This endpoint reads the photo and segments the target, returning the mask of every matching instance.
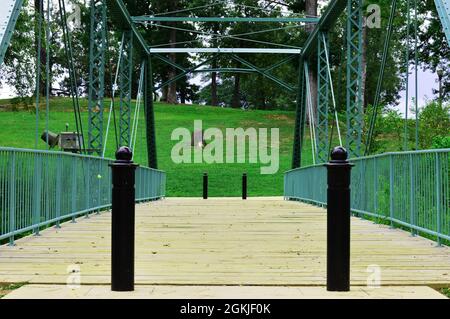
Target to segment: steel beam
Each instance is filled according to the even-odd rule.
[[[107,3],[115,27],[121,30],[131,30],[134,36],[137,41],[138,47],[144,51],[148,56],[149,52],[150,54],[148,45],[146,41],[142,35],[136,27],[132,21],[131,17],[123,1],[124,0],[108,0]]]
[[[295,55],[291,55],[286,58],[281,60],[274,64],[264,69],[265,72],[268,72],[281,66],[289,62],[298,56],[294,54]]]
[[[299,87],[297,90],[297,103],[296,109],[295,122],[294,139],[293,148],[292,169],[295,169],[301,167],[302,147],[303,147],[304,135],[306,113],[305,90],[305,79],[303,67],[303,61],[300,57],[299,70],[299,81],[298,79]]]
[[[130,146],[131,132],[131,111],[132,107],[131,98],[132,93],[133,61],[133,33],[130,31],[124,31],[124,35],[123,39],[121,61],[119,69],[120,73],[119,82],[120,104],[119,131],[119,142],[120,146]]]
[[[305,61],[310,55],[311,57],[313,53],[317,48],[317,39],[320,31],[328,31],[335,23],[340,15],[346,7],[346,0],[332,0],[325,10],[317,24],[315,28],[310,35],[303,46],[303,50],[302,54]]]
[[[273,81],[289,91],[294,91],[295,87],[292,86],[279,79],[268,72],[264,71],[264,69],[261,69],[255,66],[249,62],[238,56],[233,54],[232,57],[237,61],[256,71],[256,72]]]
[[[197,65],[194,66],[194,67],[187,69],[173,78],[168,80],[152,90],[156,91],[182,78],[188,74],[193,72],[202,66],[217,58],[217,56],[214,56]]]
[[[153,54],[151,55],[170,65],[184,72],[186,71],[186,69],[178,64],[163,56],[159,54]]]
[[[103,147],[103,102],[105,91],[105,54],[107,49],[106,36],[106,26],[107,22],[106,15],[106,5],[105,0],[91,0],[90,8],[91,12],[90,43],[90,60],[89,83],[89,98],[88,109],[89,113],[88,134],[89,153],[101,156]]]
[[[148,166],[151,168],[158,169],[157,158],[156,146],[155,125],[154,110],[153,99],[153,78],[152,71],[151,58],[149,55],[145,64],[144,81],[144,104],[146,123],[146,134],[147,146]]]
[[[23,5],[23,0],[3,0],[5,1],[2,5],[2,10],[0,10],[0,67],[3,63],[4,57],[9,46],[15,27],[18,18],[20,14],[21,9]]]
[[[254,73],[258,72],[254,70],[249,68],[207,68],[205,69],[200,69],[192,71],[192,73],[210,73],[214,72],[221,73]]]
[[[303,50],[299,49],[282,49],[260,48],[149,48],[149,53],[237,53],[235,54],[242,53],[253,53],[276,54],[301,54]]]
[[[347,83],[346,87],[347,95],[347,148],[350,158],[359,157],[361,152],[361,144],[363,124],[362,87],[362,25],[363,21],[362,6],[362,0],[347,0],[347,62]]]
[[[444,32],[446,36],[448,44],[450,45],[450,0],[434,0],[437,11],[443,27]]]
[[[324,163],[328,161],[329,143],[328,121],[329,111],[329,79],[328,72],[327,53],[329,49],[329,40],[326,32],[320,31],[318,39],[318,64],[317,79],[318,83],[317,88],[318,88],[317,99],[317,111],[316,115],[317,123],[316,127],[317,137],[317,156],[318,154],[317,163]]]
[[[134,23],[157,22],[216,22],[220,23],[229,22],[255,22],[284,23],[317,23],[319,20],[319,18],[305,17],[265,17],[261,18],[253,17],[179,17],[157,16],[135,16],[131,18]]]

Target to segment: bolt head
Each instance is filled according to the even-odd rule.
[[[331,160],[334,161],[346,161],[348,157],[348,153],[344,147],[340,146],[336,147],[335,147],[331,153]]]
[[[115,155],[117,160],[126,161],[131,161],[133,155],[131,150],[130,148],[126,146],[121,146],[117,151]]]

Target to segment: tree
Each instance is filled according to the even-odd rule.
[[[220,36],[224,34],[229,27],[229,24],[225,23],[209,22],[198,23],[198,31],[202,33],[202,35],[212,34],[206,44],[212,47],[218,47],[220,42]],[[227,16],[229,8],[221,2],[206,0],[193,0],[191,7],[194,8],[201,8],[201,16]],[[219,74],[216,72],[212,72],[202,79],[205,82],[209,80],[211,81],[210,90],[211,98],[209,104],[215,106],[219,104],[217,89],[219,80]],[[218,58],[212,60],[210,67],[215,70],[219,67]],[[203,58],[208,58],[212,56],[209,54],[200,55]]]
[[[194,30],[194,26],[190,24],[182,22],[161,22],[143,26],[146,30],[146,38],[151,46],[176,48],[174,47],[189,47],[189,41],[194,41],[197,37],[194,33],[182,31],[180,29]],[[182,10],[184,14],[188,14],[184,10],[191,6],[190,1],[184,0],[172,0],[168,1],[148,0],[149,6],[147,10],[142,10],[139,14],[163,14],[166,12],[171,12]],[[163,83],[176,76],[177,71],[174,67],[153,59],[153,67],[155,75],[155,81]],[[169,86],[163,88],[161,100],[170,103],[174,104],[178,102],[177,95],[178,91],[176,82],[172,82]],[[192,64],[187,54],[176,54],[172,53],[167,55],[167,58],[185,68],[189,68]],[[187,81],[189,77],[184,77],[181,81]]]
[[[440,136],[442,137],[449,136],[450,120],[450,105],[442,105],[436,101],[430,101],[419,113],[419,139],[420,147],[424,149],[432,147],[435,138]]]
[[[419,49],[418,57],[420,62],[424,68],[435,73],[442,72],[442,97],[443,101],[450,101],[450,48],[447,39],[443,30],[442,22],[440,20],[433,0],[427,0],[425,1],[421,1],[418,7],[418,12],[420,16],[420,28],[418,29],[419,37]],[[435,89],[434,93],[439,98],[439,91]],[[411,62],[414,58],[414,54],[411,54]],[[425,29],[423,25],[428,25]]]

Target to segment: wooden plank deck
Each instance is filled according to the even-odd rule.
[[[324,286],[326,281],[326,213],[323,209],[295,202],[284,201],[280,198],[262,198],[245,201],[227,198],[209,200],[178,198],[144,204],[137,206],[136,226],[136,283],[151,285],[250,285],[273,286]],[[38,237],[32,236],[18,240],[15,247],[0,246],[0,282],[26,282],[38,284],[65,284],[72,266],[80,267],[82,284],[108,284],[110,280],[110,213],[103,213],[87,219],[81,217],[75,224],[69,223],[63,224],[61,229],[47,229]],[[352,285],[366,285],[368,276],[367,267],[374,264],[380,267],[382,285],[423,285],[450,286],[450,247],[437,247],[434,242],[418,237],[411,237],[409,233],[352,217],[352,262],[351,275]]]

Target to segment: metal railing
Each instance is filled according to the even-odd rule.
[[[450,220],[449,157],[450,149],[389,153],[349,160],[355,165],[351,174],[351,206],[352,212],[358,215],[370,217],[378,222],[386,222],[394,226],[401,226],[410,229],[413,234],[427,234],[435,237],[439,245],[442,240],[450,241]],[[297,169],[286,172],[284,183],[284,197],[289,200],[297,200],[326,207],[327,197],[327,175],[326,168],[322,165],[316,165]]]
[[[0,147],[0,240],[10,239],[10,244],[14,244],[14,237],[20,234],[31,232],[37,234],[42,227],[54,224],[58,227],[61,221],[71,219],[75,221],[76,216],[85,215],[109,208],[111,204],[111,169],[108,165],[113,160],[67,153],[8,148]],[[165,197],[165,172],[144,167],[138,167],[136,173],[136,202],[153,200]]]

